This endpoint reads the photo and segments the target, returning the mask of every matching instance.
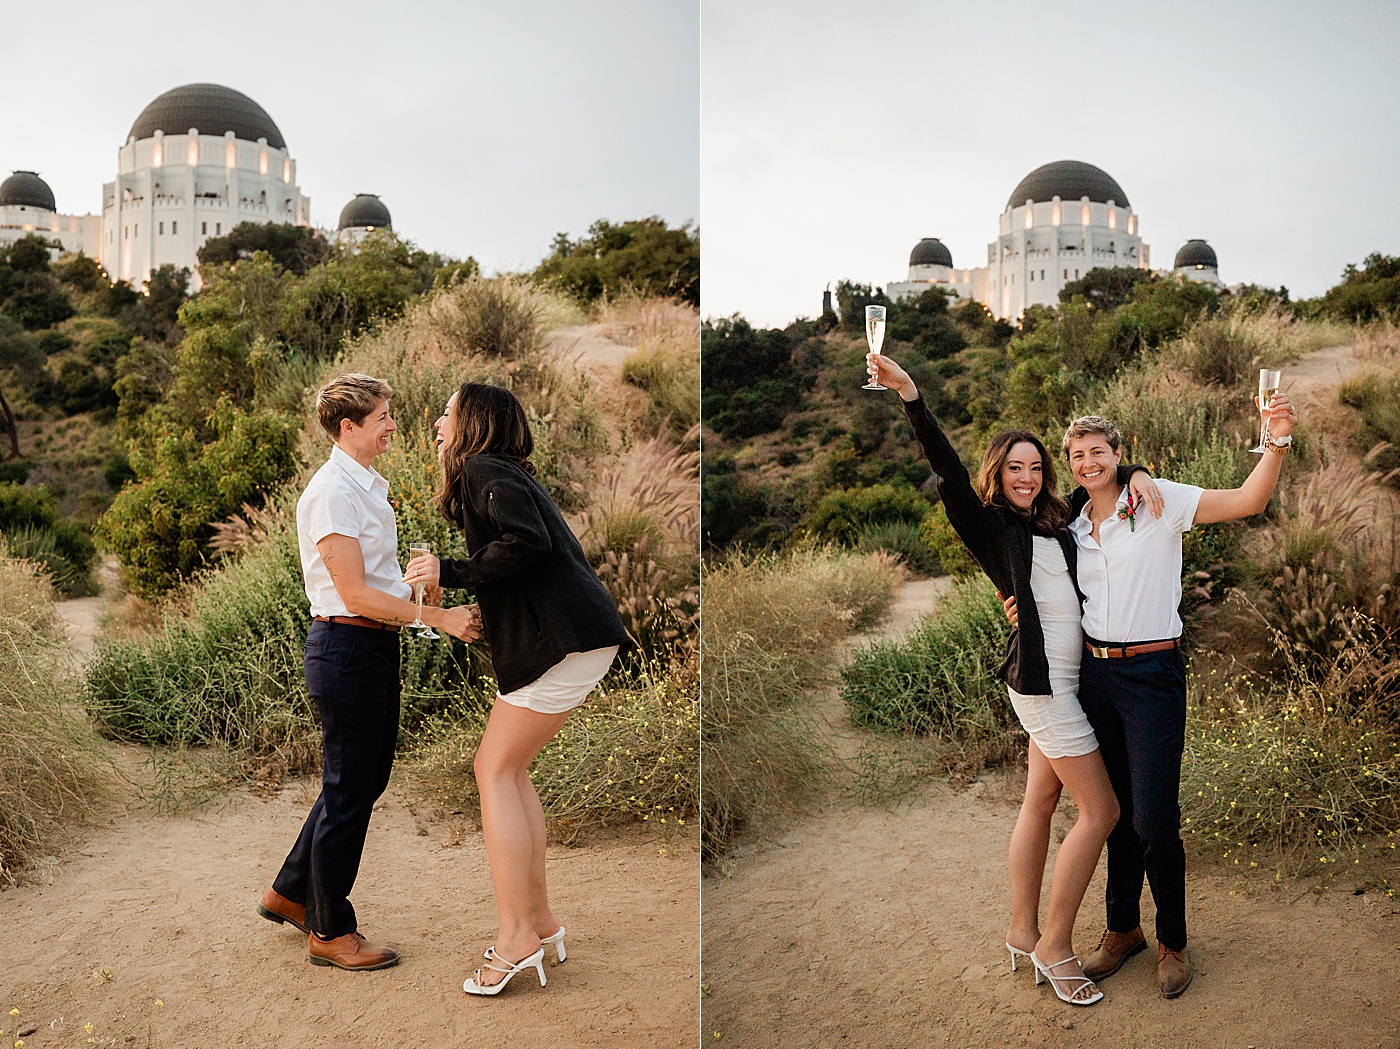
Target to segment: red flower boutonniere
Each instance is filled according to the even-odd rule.
[[[387,500],[392,510],[397,511],[399,507],[399,501],[396,499],[391,497]]]
[[[1119,508],[1116,515],[1119,520],[1127,520],[1130,526],[1130,532],[1135,532],[1135,515],[1137,507],[1132,495],[1130,491],[1127,497],[1126,506]]]

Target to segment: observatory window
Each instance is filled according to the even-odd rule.
[[[1053,226],[1059,226],[1061,222],[1061,212],[1059,204],[1055,204],[1052,209],[1052,216],[1051,218]]]
[[[207,222],[201,222],[201,235],[207,235]]]
[[[226,167],[231,168],[236,167],[236,148],[234,143],[230,141],[226,146]]]
[[[153,150],[153,155],[152,166],[159,169],[163,163],[163,147],[161,142],[157,140],[154,145]]]
[[[1129,215],[1128,219],[1127,230],[1128,234],[1131,235],[1135,233],[1135,216]]]
[[[1082,206],[1081,215],[1081,225],[1086,226],[1090,225],[1090,209],[1088,203]]]
[[[290,168],[290,158],[284,159],[282,177],[283,183],[289,183],[291,175]]]
[[[128,226],[124,226],[124,240],[129,238],[130,232]]]
[[[1079,279],[1079,270],[1075,268],[1075,280]]]
[[[172,235],[178,234],[178,222],[173,220],[171,224],[172,228],[171,231]]]
[[[197,136],[189,136],[187,152],[187,162],[189,166],[197,166],[199,158],[199,149]]]
[[[1116,208],[1111,207],[1109,208],[1108,223],[1110,229],[1116,229]]]
[[[1025,220],[1024,224],[1026,229],[1032,228],[1033,222],[1033,205],[1029,205],[1026,207]]]
[[[265,175],[268,173],[268,157],[267,152],[265,149],[260,152],[260,174]]]
[[[164,235],[164,221],[158,223],[158,235]]]
[[[133,226],[133,237],[139,238],[139,222]]]
[[[216,223],[216,236],[221,235],[221,223]]]
[[[1063,272],[1063,279],[1068,279],[1068,276],[1069,272],[1066,268]]]
[[[1042,269],[1040,272],[1040,278],[1042,281],[1045,280],[1045,271]]]

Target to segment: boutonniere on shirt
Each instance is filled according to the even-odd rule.
[[[393,497],[389,497],[387,500],[392,509],[396,512],[399,507],[399,501]]]
[[[1117,510],[1117,518],[1120,520],[1127,520],[1130,526],[1130,532],[1135,532],[1135,517],[1137,506],[1134,500],[1133,496],[1130,491],[1127,497],[1126,505]]]

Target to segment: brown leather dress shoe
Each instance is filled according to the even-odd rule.
[[[306,926],[305,905],[295,903],[278,894],[274,889],[268,889],[257,908],[257,913],[268,920],[279,923],[289,923],[304,934],[309,934],[311,930]]]
[[[1160,990],[1163,997],[1170,999],[1180,996],[1187,988],[1193,976],[1193,968],[1186,948],[1174,951],[1159,943],[1157,972]]]
[[[322,966],[332,966],[349,971],[365,971],[386,968],[397,964],[399,957],[391,948],[370,945],[361,934],[355,932],[328,940],[323,940],[313,933],[309,935],[308,951],[310,964]]]
[[[1140,926],[1129,932],[1104,931],[1097,948],[1083,960],[1082,967],[1085,976],[1096,982],[1116,973],[1130,957],[1144,950],[1147,946],[1144,935]]]

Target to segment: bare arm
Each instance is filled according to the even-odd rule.
[[[1245,482],[1239,488],[1224,490],[1206,490],[1201,495],[1194,519],[1194,524],[1207,524],[1240,519],[1262,512],[1266,507],[1276,487],[1281,468],[1283,456],[1266,451]],[[1281,393],[1274,396],[1268,409],[1270,432],[1275,437],[1290,436],[1297,416],[1287,396]]]
[[[319,541],[317,547],[341,599],[350,613],[394,626],[405,626],[415,621],[418,613],[415,604],[369,586],[365,581],[363,555],[357,539],[333,532]],[[433,607],[425,603],[422,614],[424,623],[435,628],[441,628],[464,641],[475,640],[480,634],[480,618],[476,606],[461,606],[448,609]]]

